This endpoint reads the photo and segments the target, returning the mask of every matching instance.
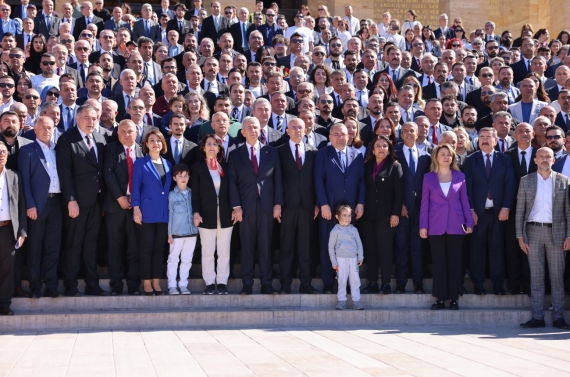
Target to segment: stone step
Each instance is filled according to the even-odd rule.
[[[155,329],[228,328],[306,327],[310,328],[339,326],[346,327],[406,325],[475,325],[516,327],[530,318],[530,311],[523,309],[464,309],[457,311],[444,310],[434,311],[427,309],[367,309],[362,311],[350,310],[345,311],[309,309],[303,310],[293,309],[209,310],[181,310],[104,311],[54,312],[45,313],[32,311],[18,313],[14,316],[0,316],[0,331],[17,331],[82,330],[131,330],[140,329],[151,330]],[[552,324],[551,316],[547,313],[545,319],[548,325]],[[570,321],[570,315],[565,320]]]

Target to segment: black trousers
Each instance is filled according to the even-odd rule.
[[[272,262],[271,258],[272,248],[273,216],[264,212],[260,199],[257,198],[255,212],[244,216],[239,228],[241,243],[241,272],[243,285],[249,286],[253,285],[253,281],[255,269],[255,256],[256,244],[259,251],[259,267],[261,282],[264,285],[272,283]]]
[[[84,279],[87,286],[99,288],[99,280],[96,261],[97,253],[97,243],[101,218],[101,209],[98,199],[92,207],[80,207],[78,217],[72,219],[67,213],[65,217],[66,231],[65,257],[64,268],[64,283],[66,290],[76,290],[78,283],[78,275],[83,264]]]
[[[27,256],[28,278],[32,292],[41,290],[43,284],[50,289],[57,290],[59,283],[57,273],[57,269],[61,247],[61,239],[63,219],[62,204],[61,194],[53,197],[48,197],[44,210],[38,216],[36,220],[28,219],[28,237],[25,243],[27,247]]]
[[[14,291],[14,282],[13,273],[15,254],[20,250],[15,250],[14,247],[16,242],[14,235],[13,227],[11,226],[0,227],[0,307],[8,307],[10,306]]]
[[[436,236],[429,236],[429,241],[431,246],[432,254],[433,287],[432,294],[437,300],[444,301],[449,299],[454,300],[458,300],[461,292],[463,283],[462,274],[462,249],[465,235],[455,235],[445,234]]]
[[[139,252],[137,246],[137,238],[134,221],[132,219],[134,210],[130,209],[122,210],[113,213],[105,212],[105,221],[107,232],[107,263],[111,289],[123,291],[123,276],[126,276],[127,282],[127,287],[129,292],[138,290],[140,283],[139,258]]]
[[[367,269],[367,279],[371,282],[378,282],[378,271],[380,266],[381,272],[382,284],[390,284],[392,271],[393,259],[393,246],[396,229],[396,227],[391,227],[389,218],[378,220],[367,220],[363,218],[359,221],[360,227],[360,233],[362,238],[364,253],[364,259]]]
[[[505,221],[498,221],[498,216],[493,212],[489,211],[478,217],[478,222],[473,231],[472,236],[470,275],[475,286],[483,286],[485,278],[486,254],[488,248],[490,278],[495,286],[502,286],[504,279],[504,243]]]
[[[311,231],[313,227],[313,221],[314,211],[312,211],[300,206],[296,208],[284,208],[282,212],[282,219],[280,239],[280,263],[281,285],[290,286],[292,282],[292,261],[296,253],[300,272],[299,277],[300,281],[303,286],[310,286],[311,282],[310,267],[310,257]]]
[[[511,291],[516,294],[522,291],[526,291],[530,292],[530,269],[527,256],[520,248],[516,234],[515,220],[516,212],[516,203],[512,208],[509,214],[509,218],[506,223],[505,238],[505,264],[508,277],[508,286]]]
[[[142,223],[141,225],[135,224],[139,240],[139,254],[140,276],[141,280],[158,279],[162,278],[162,272],[165,243],[168,238],[168,223]]]

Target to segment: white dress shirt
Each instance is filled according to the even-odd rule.
[[[8,185],[6,177],[6,169],[5,166],[0,174],[0,221],[4,221],[11,220],[10,214],[10,210],[8,190]]]
[[[251,155],[251,149],[252,147],[256,150],[255,151],[257,162],[258,167],[259,167],[260,161],[260,151],[261,145],[259,141],[257,141],[253,146],[246,142],[247,152],[248,150],[248,155],[251,161],[252,156]]]
[[[217,96],[219,96],[219,93],[218,82],[215,80],[211,82],[207,79],[205,77],[204,79],[204,90],[207,91],[214,93]]]
[[[299,151],[302,163],[303,165],[305,161],[305,146],[303,142],[300,142],[299,145]],[[296,143],[292,142],[294,141],[289,140],[289,144],[293,157],[293,158],[296,162]]]
[[[494,204],[492,199],[490,199],[486,198],[485,208],[490,208],[494,207]],[[489,160],[492,168],[493,161],[494,157],[494,151],[491,151],[489,155]],[[485,152],[481,151],[482,154],[484,167],[486,168],[486,166],[487,156]]]
[[[523,151],[526,152],[525,154],[526,168],[527,172],[529,171],[532,153],[532,146],[529,146],[527,149],[523,150],[521,150],[519,146],[517,149],[518,151],[518,155],[519,163],[522,163],[522,156],[521,152]]]
[[[215,135],[216,140],[218,140],[218,144],[219,143],[223,146],[224,154],[224,155],[227,159],[228,154],[229,142],[229,135],[227,134],[222,138],[221,138],[217,135]]]
[[[402,149],[403,151],[404,156],[408,164],[409,167],[410,165],[410,149],[411,149],[415,164],[415,168],[417,172],[417,169],[419,155],[418,148],[413,147],[411,148],[407,146],[404,144]]]
[[[287,120],[285,115],[287,114],[283,113],[284,114],[280,115],[281,119],[281,127],[282,127],[281,131],[284,135],[286,130],[287,124]],[[279,130],[277,128],[278,121],[277,117],[278,115],[274,113],[272,113],[272,117],[273,127],[275,130]]]
[[[401,115],[401,116],[405,123],[406,122],[411,122],[415,119],[412,106],[407,111],[402,106],[398,105]],[[406,115],[406,111],[407,112],[408,115]]]
[[[553,188],[552,171],[546,180],[539,174],[537,174],[537,188],[533,206],[530,212],[528,220],[530,222],[548,223],[552,224],[553,220],[552,215],[552,196]]]
[[[56,157],[55,144],[50,142],[49,146],[37,139],[38,143],[40,146],[44,155],[46,161],[47,171],[50,178],[50,182],[49,193],[61,193],[60,184],[56,164]]]

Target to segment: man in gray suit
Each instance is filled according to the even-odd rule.
[[[570,329],[563,316],[564,306],[564,287],[565,251],[570,250],[570,206],[569,191],[570,179],[564,175],[552,171],[554,156],[551,149],[544,147],[538,150],[534,160],[538,168],[537,172],[529,174],[521,179],[517,197],[516,218],[516,234],[520,247],[528,256],[531,274],[531,291],[532,319],[519,325],[524,328],[534,328],[545,327],[544,317],[545,273],[545,254],[548,263],[551,285],[551,294],[553,310],[552,315],[554,328]]]

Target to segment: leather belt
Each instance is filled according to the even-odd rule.
[[[48,198],[53,198],[58,196],[62,194],[60,193],[48,193]]]
[[[527,225],[531,225],[535,226],[542,227],[552,228],[552,223],[548,223],[532,222],[527,222]]]
[[[12,224],[12,221],[11,220],[8,220],[4,221],[0,221],[0,227],[3,227],[8,226]]]
[[[488,207],[490,208],[485,208],[484,213],[494,213],[494,207]]]

